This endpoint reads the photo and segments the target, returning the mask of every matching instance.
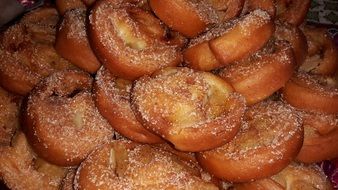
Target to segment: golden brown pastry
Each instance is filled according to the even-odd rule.
[[[243,113],[245,108],[243,97],[233,92],[232,87],[225,81],[213,74],[207,72],[195,71],[184,67],[178,68],[167,68],[159,71],[151,76],[144,76],[135,82],[132,91],[132,106],[138,119],[141,121],[146,128],[159,135],[173,144],[177,150],[186,151],[199,151],[208,150],[222,145],[232,139],[238,131]]]
[[[303,27],[303,31],[306,37],[309,47],[308,51],[308,55],[304,63],[301,66],[299,70],[312,73],[316,74],[327,75],[332,75],[338,71],[338,51],[336,46],[332,38],[328,32],[326,28],[316,28],[307,26]]]
[[[64,166],[72,166],[77,165],[97,146],[113,137],[113,130],[109,124],[100,114],[95,106],[91,91],[92,79],[87,73],[76,71],[64,71],[53,74],[38,84],[30,94],[23,113],[23,122],[24,132],[28,135],[28,140],[37,154],[42,158],[54,164]]]
[[[97,73],[95,82],[94,87],[95,103],[102,116],[106,118],[113,128],[122,135],[134,141],[144,143],[159,143],[163,142],[162,138],[158,136],[144,128],[140,122],[136,118],[131,108],[130,99],[130,91],[132,87],[132,82],[130,81],[115,77],[103,66]]]
[[[237,184],[234,185],[234,190],[305,190],[303,189],[310,190],[333,190],[332,185],[329,181],[325,175],[317,165],[306,165],[293,162],[289,165],[279,173],[269,178],[259,180],[247,183]]]
[[[22,95],[27,95],[32,88],[41,80],[45,77],[54,72],[75,67],[58,55],[52,45],[54,44],[55,38],[55,28],[59,18],[56,9],[52,8],[39,8],[27,14],[16,24],[5,30],[0,39],[0,84],[7,90]]]
[[[61,167],[56,166],[49,163],[36,156],[29,145],[25,136],[20,130],[14,137],[12,141],[11,146],[0,147],[0,175],[3,179],[6,184],[10,189],[17,190],[34,190],[39,189],[54,190],[58,190],[62,180],[66,173],[66,169]]]
[[[210,190],[214,190],[218,189],[213,183],[205,181],[199,176],[200,172],[178,157],[171,153],[157,147],[153,147],[149,145],[143,145],[127,141],[123,141],[114,141],[103,146],[94,151],[79,167],[75,180],[75,188],[80,190],[84,189],[88,190],[95,189],[109,190],[129,189],[133,190],[154,189],[159,189]]]
[[[116,76],[130,80],[136,79],[146,74],[150,74],[159,69],[170,66],[175,66],[180,63],[182,58],[179,46],[170,44],[170,39],[166,38],[166,30],[158,19],[148,11],[143,9],[132,3],[128,3],[122,0],[112,1],[108,0],[97,1],[90,14],[89,35],[91,44],[98,58],[107,69]]]
[[[94,73],[98,70],[101,65],[99,61],[96,57],[90,46],[87,34],[86,28],[86,9],[74,9],[65,13],[62,20],[56,36],[55,48],[58,53],[63,57],[75,65],[84,70],[90,73]]]
[[[243,7],[244,0],[204,0],[200,1],[182,0],[178,0],[174,1],[170,0],[149,0],[149,3],[152,10],[160,19],[172,29],[177,31],[190,38],[195,37],[199,34],[207,30],[208,26],[212,24],[226,21],[231,19],[239,15]]]
[[[248,14],[243,16],[231,27],[218,37],[210,40],[209,45],[211,50],[214,54],[216,58],[220,61],[222,65],[225,65],[241,59],[246,58],[258,50],[263,47],[270,38],[274,31],[274,26],[273,21],[269,14],[265,11],[259,9],[253,11]]]
[[[277,41],[274,45],[272,52],[260,53],[251,59],[243,60],[236,63],[230,65],[226,67],[220,71],[219,76],[228,81],[234,88],[238,92],[244,96],[248,105],[251,105],[261,101],[267,98],[284,86],[287,81],[289,80],[293,73],[295,66],[295,62],[293,54],[292,49],[289,44],[285,43],[282,41]]]
[[[281,102],[275,102],[270,100],[262,103],[256,104],[248,109],[244,117],[245,121],[240,131],[232,141],[218,148],[208,151],[201,152],[197,154],[197,159],[204,169],[217,177],[230,182],[247,182],[268,177],[279,172],[289,164],[297,155],[303,143],[303,128],[295,110]]]
[[[338,157],[338,144],[337,140],[338,136],[338,114],[329,114],[317,112],[312,111],[312,112],[305,111],[301,111],[300,114],[303,120],[304,132],[305,130],[304,136],[304,140],[303,145],[296,159],[299,161],[307,163],[313,163],[333,159]]]
[[[314,111],[326,113],[331,114],[338,114],[338,83],[333,77],[317,75],[313,75],[306,73],[298,72],[287,82],[285,86],[282,90],[283,99],[293,106],[299,109],[306,111]]]
[[[282,21],[277,21],[275,22],[276,26],[276,29],[274,35],[274,37],[278,40],[285,40],[289,42],[293,50],[294,55],[297,67],[297,68],[303,64],[308,54],[308,47],[307,40],[303,32],[298,27]]]

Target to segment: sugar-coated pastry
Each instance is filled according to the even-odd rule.
[[[52,73],[57,71],[75,68],[72,64],[67,61],[57,54],[55,50],[52,46],[44,44],[39,44],[33,45],[29,44],[31,45],[26,45],[18,51],[6,50],[0,50],[0,84],[7,90],[14,93],[22,95],[27,95],[37,83],[45,77]]]
[[[113,1],[107,0],[102,0],[97,2],[90,12],[89,36],[92,47],[98,58],[109,71],[115,75],[121,78],[132,80],[136,79],[146,74],[150,74],[157,70],[165,67],[178,65],[181,61],[182,57],[179,46],[170,44],[170,39],[166,38],[166,30],[160,21],[152,13],[137,6],[137,5],[120,0]]]
[[[94,73],[98,70],[101,65],[90,46],[86,30],[86,9],[74,9],[65,13],[63,17],[59,28],[57,32],[55,46],[56,51],[63,57],[75,65],[84,70],[90,73]]]
[[[211,50],[209,46],[209,41],[219,36],[227,30],[231,25],[232,24],[226,23],[215,26],[214,28],[213,28],[195,38],[191,39],[187,47],[183,52],[183,57],[185,64],[189,67],[197,70],[206,71],[210,71],[218,68],[222,66],[221,62],[216,58],[214,54]]]
[[[59,15],[56,9],[52,7],[43,7],[34,10],[24,15],[20,22],[24,25],[24,29],[32,40],[35,42],[40,43],[44,43],[53,44],[55,40],[56,27],[55,27],[57,23],[59,20]]]
[[[203,180],[200,176],[199,170],[197,170],[186,162],[175,155],[160,148],[147,145],[138,144],[133,142],[120,140],[118,141],[113,141],[100,147],[88,156],[86,160],[82,162],[78,169],[75,179],[75,189],[81,190],[83,189],[90,190],[94,189],[109,190],[129,189],[134,190],[159,189],[210,190],[214,190],[218,189],[213,183]]]
[[[144,143],[160,143],[164,141],[158,136],[144,128],[140,122],[136,118],[131,108],[130,101],[130,91],[132,86],[132,82],[127,80],[118,78],[113,76],[104,66],[97,72],[96,79],[94,85],[95,103],[102,116],[106,118],[113,128],[122,135],[134,141]]]
[[[10,189],[17,190],[35,190],[39,189],[52,190],[58,190],[62,180],[66,173],[66,169],[58,166],[53,165],[36,156],[29,145],[25,136],[22,132],[18,131],[11,142],[11,146],[4,147],[0,147],[0,175],[6,184]]]
[[[307,163],[313,163],[332,159],[338,157],[338,141],[337,143],[338,135],[338,114],[328,114],[317,112],[313,112],[301,111],[300,114],[302,118],[303,122],[304,130],[304,140],[303,145],[296,159],[299,161]]]
[[[312,73],[316,74],[327,75],[332,75],[338,71],[338,50],[332,38],[328,32],[326,28],[316,28],[308,26],[303,27],[303,31],[306,37],[308,44],[308,55],[304,63],[301,66],[299,70]]]
[[[201,151],[211,149],[222,145],[232,139],[238,131],[243,113],[245,108],[245,103],[242,96],[233,92],[233,88],[225,81],[215,75],[207,72],[197,71],[182,67],[168,68],[159,71],[151,76],[146,76],[141,78],[135,82],[132,91],[132,105],[136,115],[146,128],[159,135],[173,144],[176,149],[186,151]]]
[[[245,114],[244,119],[245,121],[240,131],[232,141],[218,148],[208,151],[197,153],[197,159],[204,169],[217,177],[230,182],[247,182],[268,177],[279,172],[289,164],[297,155],[303,143],[303,129],[300,121],[294,109],[280,102],[275,102],[270,100],[255,105],[249,108]]]
[[[268,178],[246,183],[239,184],[235,184],[233,189],[236,190],[305,190],[303,189],[310,190],[333,190],[332,185],[329,181],[325,175],[321,170],[319,166],[313,164],[309,165],[301,164],[293,162],[280,172],[275,175]]]
[[[231,19],[240,14],[243,7],[244,1],[242,0],[204,0],[200,1],[182,0],[178,0],[174,1],[170,0],[149,0],[150,7],[157,16],[167,25],[174,30],[175,30],[190,38],[195,37],[199,34],[207,30],[207,27],[211,24],[225,21]]]
[[[275,22],[276,26],[276,29],[274,35],[274,37],[278,40],[285,40],[289,42],[293,50],[294,55],[297,67],[301,66],[304,62],[308,54],[308,47],[307,40],[303,32],[298,27],[282,21],[277,21]]]
[[[77,165],[97,146],[113,137],[113,130],[109,124],[100,114],[95,106],[91,91],[92,79],[87,73],[76,71],[62,71],[51,75],[39,83],[30,94],[23,113],[23,124],[24,130],[33,149],[40,157],[54,164],[64,166],[72,166]]]
[[[20,22],[10,27],[2,33],[0,40],[0,84],[7,90],[21,95],[25,95],[42,79],[55,71],[73,68],[75,67],[73,65],[58,55],[52,45],[54,44],[55,38],[55,28],[59,18],[57,12],[54,8],[39,8],[23,16]]]
[[[282,90],[283,99],[293,106],[299,109],[306,111],[313,111],[322,112],[330,114],[338,114],[338,84],[336,80],[332,77],[328,76],[314,75],[302,72],[298,72],[293,75]]]
[[[272,52],[264,52],[257,55],[251,59],[243,60],[225,67],[220,71],[219,76],[220,76],[231,84],[236,91],[243,95],[246,99],[247,104],[251,105],[261,101],[267,98],[285,85],[292,75],[295,67],[295,62],[293,54],[292,49],[289,44],[285,43],[281,41],[277,41],[274,45]]]
[[[218,37],[210,40],[209,45],[216,58],[224,65],[240,60],[249,56],[258,50],[263,47],[270,38],[274,31],[274,26],[273,21],[269,14],[265,11],[259,9],[253,11],[248,14],[243,16],[231,27]]]

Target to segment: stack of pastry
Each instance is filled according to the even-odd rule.
[[[0,134],[0,177],[10,189],[225,189],[333,189],[332,184],[315,163],[338,157],[338,88],[337,77],[338,51],[325,29],[307,26],[304,20],[310,4],[309,0],[113,0],[82,1],[78,0],[56,0],[55,7],[42,7],[27,14],[1,33],[0,44],[1,123]]]

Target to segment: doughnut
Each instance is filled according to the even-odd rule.
[[[274,37],[278,40],[285,40],[289,42],[293,50],[294,55],[297,67],[298,67],[303,64],[307,56],[308,52],[308,46],[306,38],[303,32],[297,27],[286,22],[279,21],[275,21],[276,27],[275,34],[274,32]]]
[[[55,48],[58,53],[63,57],[75,65],[90,73],[94,73],[100,68],[101,64],[96,57],[90,46],[87,35],[86,30],[86,9],[74,9],[65,13],[58,31],[56,37]]]
[[[17,189],[34,190],[38,189],[53,190],[58,190],[62,180],[66,172],[66,169],[58,166],[53,165],[36,156],[34,152],[31,149],[24,134],[19,131],[14,137],[12,141],[11,146],[4,147],[0,147],[0,175],[6,184],[10,189]]]
[[[310,7],[311,1],[312,0],[276,0],[277,16],[278,19],[285,21],[293,25],[294,25],[298,26],[303,23]]]
[[[267,12],[258,9],[253,11],[249,14],[245,15],[235,22],[234,25],[227,30],[220,36],[209,41],[209,45],[211,50],[214,54],[216,58],[220,61],[222,65],[225,65],[241,59],[247,57],[258,50],[263,47],[270,38],[274,31],[274,25],[271,18]]]
[[[1,41],[0,45],[1,49],[17,51],[23,47],[28,44],[35,43],[40,43],[53,45],[55,40],[56,26],[59,19],[59,16],[55,8],[47,8],[39,8],[32,11],[24,15],[20,21],[4,30],[0,36],[0,41]]]
[[[209,46],[209,41],[214,38],[218,37],[222,32],[223,34],[225,30],[230,27],[230,24],[225,23],[227,24],[220,24],[195,38],[191,39],[189,43],[187,48],[183,51],[183,57],[184,61],[187,66],[196,70],[206,71],[210,71],[217,68],[221,67],[223,65],[216,58],[214,54],[211,50]]]
[[[302,189],[321,190],[332,190],[332,185],[325,175],[321,170],[319,166],[313,164],[309,165],[300,164],[300,163],[293,162],[280,172],[277,174],[268,178],[246,183],[239,184],[235,184],[234,187],[235,190],[276,190],[293,189],[298,190]]]
[[[330,36],[325,28],[303,27],[303,31],[305,35],[308,42],[309,48],[309,53],[305,61],[301,66],[299,70],[316,74],[331,75],[335,73],[338,69],[338,51],[336,46],[333,40]]]
[[[47,8],[39,8],[32,11],[24,15],[21,20],[17,23],[11,26],[4,31],[1,36],[1,43],[0,47],[7,49],[12,49],[16,50],[19,49],[27,43],[39,43],[48,44],[52,45],[55,41],[56,25],[59,20],[59,16],[55,8]]]
[[[12,49],[16,50],[20,48],[28,43],[40,43],[53,45],[55,40],[56,27],[59,17],[57,10],[54,8],[50,8],[42,7],[44,8],[39,8],[32,11],[24,15],[20,21],[6,29],[2,34],[0,38],[1,39],[1,43],[0,47],[6,49]]]
[[[27,95],[36,84],[45,77],[54,72],[71,68],[75,68],[73,65],[58,55],[53,47],[49,45],[41,44],[37,44],[33,45],[31,44],[21,48],[21,50],[15,51],[0,50],[0,84],[7,90],[14,93],[21,95]]]
[[[304,130],[304,142],[302,147],[296,159],[301,162],[308,163],[313,163],[332,159],[338,157],[338,141],[337,143],[338,135],[338,114],[327,114],[315,112],[305,112],[304,111],[300,112],[301,117],[302,115]]]
[[[288,44],[281,41],[276,41],[274,49],[272,53],[264,53],[251,60],[250,59],[237,62],[226,67],[219,72],[219,76],[230,83],[236,91],[244,96],[248,105],[252,105],[265,99],[284,86],[287,81],[289,80],[293,73],[294,65],[295,65],[294,60],[293,53],[291,48]]]
[[[18,129],[19,125],[19,113],[20,109],[19,109],[21,102],[21,97],[13,95],[2,88],[0,86],[0,140],[0,146],[9,146],[12,138],[16,130]]]
[[[152,133],[143,127],[141,123],[137,120],[131,108],[130,101],[130,90],[132,86],[132,82],[127,80],[121,79],[113,76],[106,68],[102,67],[97,73],[96,78],[93,89],[95,97],[95,103],[102,116],[106,118],[113,128],[122,135],[134,141],[142,143],[159,143],[164,141],[160,137]]]
[[[55,40],[56,26],[59,20],[59,16],[57,11],[55,8],[47,7],[42,7],[28,13],[24,15],[20,22],[24,25],[25,31],[34,42],[43,43],[53,44]]]
[[[149,4],[153,12],[167,25],[174,30],[179,32],[188,37],[195,37],[200,33],[206,30],[209,24],[216,22],[217,16],[216,10],[212,9],[211,5],[205,1],[201,1],[197,2],[198,1],[178,0],[173,1],[171,0],[160,0],[162,1],[154,0],[149,0]],[[212,12],[208,11],[213,10]]]
[[[143,145],[128,141],[112,141],[97,149],[87,157],[85,161],[82,162],[77,171],[75,178],[75,189],[81,190],[84,189],[99,189],[103,190],[108,189],[137,189],[141,190],[146,189],[199,189],[214,190],[218,189],[213,183],[205,181],[199,176],[199,171],[192,167],[190,165],[173,154],[157,147],[153,147],[149,145]]]
[[[330,114],[334,114],[338,113],[338,85],[337,81],[333,78],[328,76],[312,75],[307,73],[299,72],[292,76],[290,80],[287,82],[282,90],[283,99],[291,105],[299,109],[306,111],[314,111],[326,113]]]
[[[231,140],[239,130],[241,120],[245,107],[244,99],[238,94],[233,92],[232,87],[226,82],[220,78],[208,72],[196,71],[185,67],[177,68],[165,68],[157,72],[151,76],[146,76],[142,77],[134,83],[131,94],[132,108],[138,119],[149,130],[161,136],[174,145],[176,149],[183,151],[189,151],[193,152],[211,149],[219,146]]]
[[[296,113],[292,108],[280,102],[267,101],[256,104],[248,109],[244,117],[244,121],[241,130],[232,141],[218,148],[211,150],[197,153],[197,160],[204,169],[217,177],[230,182],[247,182],[268,177],[277,173],[287,166],[297,155],[302,145],[303,139],[303,130],[301,122]]]
[[[123,79],[133,80],[146,74],[150,74],[159,69],[169,66],[175,66],[181,62],[182,57],[178,47],[167,43],[165,37],[165,28],[163,28],[160,21],[149,12],[120,0],[115,1],[103,0],[95,4],[91,12],[89,28],[89,35],[91,44],[95,52],[99,59],[108,70],[115,75]]]
[[[0,40],[0,84],[7,90],[16,94],[25,95],[42,79],[55,71],[73,68],[75,67],[73,65],[58,55],[52,45],[55,39],[55,27],[58,20],[58,16],[56,10],[52,8],[40,8],[29,13],[22,18],[20,22],[10,27],[2,33]]]
[[[63,166],[73,166],[77,165],[97,146],[112,138],[113,132],[109,124],[100,114],[95,106],[91,91],[92,79],[88,74],[78,71],[62,71],[51,75],[37,85],[29,95],[28,100],[23,110],[22,118],[24,130],[33,149],[40,157],[53,164]]]
[[[86,7],[84,3],[80,0],[56,0],[55,3],[56,9],[57,9],[59,14],[63,16],[66,12],[73,9],[77,9],[81,8],[85,9]]]
[[[272,18],[274,18],[276,14],[276,9],[274,0],[246,0],[242,11],[242,14],[245,14],[254,10],[259,9],[266,11],[271,17]]]

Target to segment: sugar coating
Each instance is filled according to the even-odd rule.
[[[246,112],[245,117],[241,130],[233,140],[222,147],[211,150],[210,154],[216,153],[221,155],[228,160],[235,160],[250,159],[250,155],[256,150],[258,150],[264,147],[268,148],[274,156],[269,160],[261,160],[257,167],[262,164],[276,161],[281,159],[285,159],[283,153],[285,149],[289,149],[294,147],[284,147],[284,144],[295,138],[301,138],[300,133],[302,131],[301,120],[295,112],[294,109],[279,102],[268,101],[257,104],[252,107]],[[255,154],[259,154],[257,151]]]
[[[127,190],[136,189],[164,189],[168,188],[183,189],[217,189],[217,187],[199,177],[198,178],[199,172],[192,168],[188,164],[172,154],[158,147],[153,147],[146,145],[137,144],[126,141],[117,141],[106,145],[95,151],[95,154],[91,154],[81,165],[78,170],[75,181],[75,186],[79,189],[85,189],[88,187],[93,187],[103,189],[123,189]]]
[[[30,130],[33,130],[34,134],[46,151],[56,151],[60,154],[68,161],[73,161],[73,159],[82,159],[96,146],[112,138],[113,132],[109,124],[100,114],[94,104],[90,90],[92,78],[81,72],[71,71],[59,72],[52,75],[42,82],[39,86],[28,98],[27,115],[33,122]],[[69,97],[75,90],[80,91]],[[65,81],[67,81],[65,86]]]

